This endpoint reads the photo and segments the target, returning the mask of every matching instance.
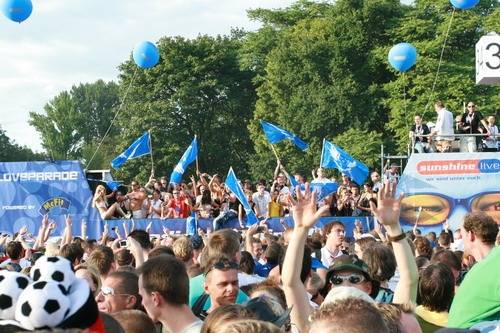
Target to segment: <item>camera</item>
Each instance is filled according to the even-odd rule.
[[[127,240],[120,240],[119,243],[120,247],[123,248],[127,247]]]
[[[257,226],[256,233],[260,233],[265,232],[265,227],[261,226],[259,226],[258,228]]]

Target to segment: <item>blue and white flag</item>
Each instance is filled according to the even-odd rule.
[[[328,179],[325,179],[321,180],[314,180],[310,183],[310,187],[311,191],[316,191],[318,196],[316,201],[320,201],[324,199],[331,194],[336,192],[338,188],[338,184],[335,182]]]
[[[321,157],[321,167],[338,169],[342,173],[346,174],[359,185],[362,185],[368,176],[369,170],[367,166],[361,162],[356,160],[351,156],[339,147],[324,139]]]
[[[242,188],[238,181],[234,172],[231,167],[225,181],[225,185],[232,191],[243,206],[246,213],[246,218],[247,226],[252,225],[258,222],[258,219],[252,209]]]
[[[176,166],[171,174],[170,179],[170,183],[176,184],[180,184],[182,181],[182,176],[185,171],[192,162],[196,159],[198,152],[198,145],[196,135],[195,137],[182,156],[180,160]]]
[[[286,139],[292,141],[300,150],[304,151],[308,149],[308,144],[294,134],[286,130],[268,122],[261,120],[261,125],[264,132],[268,140],[272,145]]]
[[[111,166],[116,169],[123,165],[127,160],[137,158],[151,153],[151,143],[150,136],[149,132],[145,132],[145,133],[130,145],[127,149],[114,159],[111,161]]]
[[[108,188],[109,188],[113,191],[118,190],[118,187],[121,186],[121,182],[115,181],[105,181],[106,184]]]
[[[316,191],[317,195],[317,201],[320,201],[324,199],[329,195],[337,191],[338,187],[337,183],[328,179],[322,180],[313,180],[310,184],[310,192]],[[291,192],[294,194],[296,187],[300,185],[301,192],[305,190],[305,185],[297,182],[293,176],[289,176],[289,180],[291,184]]]
[[[186,218],[186,234],[190,236],[197,234],[198,225],[197,216],[196,212],[192,212],[190,216]]]

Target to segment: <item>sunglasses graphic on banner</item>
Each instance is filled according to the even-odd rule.
[[[434,225],[442,223],[449,218],[456,207],[460,206],[470,212],[483,212],[489,215],[498,223],[500,223],[500,192],[486,192],[476,194],[467,198],[456,199],[442,194],[434,193],[418,193],[406,196],[402,201],[400,219],[409,224],[415,224],[417,221],[419,225]]]

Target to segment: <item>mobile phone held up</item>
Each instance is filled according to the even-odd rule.
[[[120,240],[119,242],[120,248],[126,248],[127,246],[127,240]]]

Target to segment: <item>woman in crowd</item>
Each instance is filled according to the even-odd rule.
[[[110,206],[108,205],[105,186],[101,185],[98,185],[95,192],[92,202],[92,206],[98,209],[100,214],[101,218],[105,220],[113,218],[117,211],[122,217],[126,218],[127,216],[116,202]]]

